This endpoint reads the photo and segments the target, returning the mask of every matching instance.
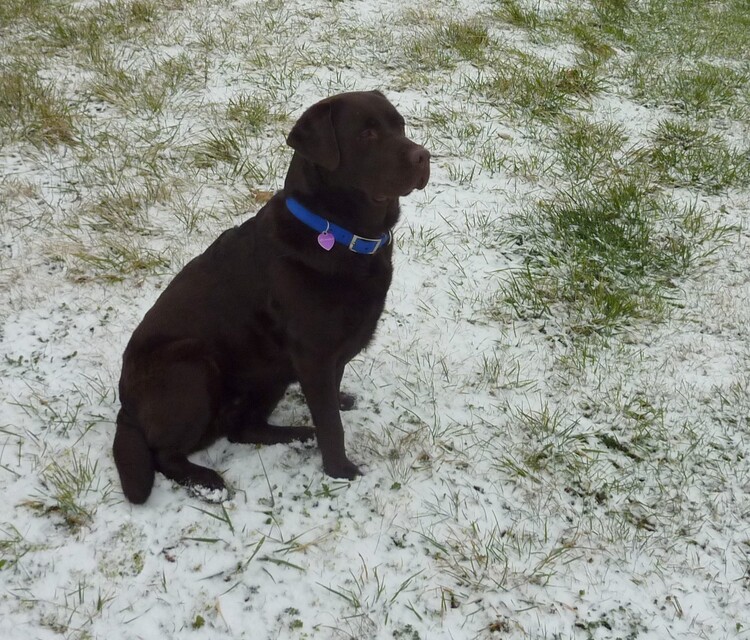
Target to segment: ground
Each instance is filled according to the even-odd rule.
[[[161,0],[5,0],[0,8],[0,385],[0,629],[3,638],[335,638],[421,640],[493,638],[576,639],[748,638],[750,591],[750,253],[747,217],[750,205],[750,18],[745,0],[706,2],[610,0],[428,0],[414,7],[390,0]],[[408,135],[433,151],[433,172],[429,188],[404,199],[396,239],[394,283],[374,342],[346,371],[344,386],[358,396],[357,409],[344,415],[349,455],[366,473],[351,483],[327,478],[315,445],[255,447],[219,442],[194,459],[221,471],[235,493],[222,504],[207,504],[159,475],[147,504],[133,507],[121,494],[111,452],[121,353],[134,327],[177,270],[226,228],[249,218],[281,183],[291,152],[283,142],[295,118],[309,105],[332,92],[375,89],[383,90],[406,118]],[[293,387],[274,417],[279,423],[310,424],[303,396]]]

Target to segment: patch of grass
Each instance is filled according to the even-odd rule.
[[[22,180],[8,175],[0,179],[0,233],[11,233],[33,226],[41,228],[49,224],[49,212],[36,211],[30,216],[25,210],[35,199],[39,199],[39,187],[27,178]],[[9,256],[0,256],[0,272],[10,267]]]
[[[90,83],[90,90],[95,97],[118,107],[131,114],[151,116],[160,114],[165,111],[171,99],[181,93],[186,93],[197,88],[202,81],[196,70],[197,64],[188,54],[182,53],[177,56],[154,62],[146,69],[138,70],[124,67],[114,59],[114,53],[101,51],[94,61],[93,68],[96,72],[96,76]]]
[[[583,452],[587,447],[588,434],[581,432],[576,421],[572,420],[558,412],[551,410],[545,404],[540,411],[523,410],[519,408],[514,417],[524,434],[533,445],[523,454],[522,465],[536,478],[548,468],[554,473],[554,467],[559,466],[571,465],[573,460],[580,464],[586,457]]]
[[[411,41],[405,49],[405,54],[409,63],[419,70],[426,71],[433,71],[452,68],[455,64],[449,53],[439,46],[435,38],[431,35],[421,37]]]
[[[50,432],[54,432],[62,436],[70,436],[71,432],[80,437],[92,426],[93,422],[82,415],[82,410],[84,405],[83,400],[74,393],[52,398],[35,391],[30,393],[24,401],[13,402],[14,405],[22,409],[27,416],[41,421]],[[75,357],[76,353],[68,355],[68,359]]]
[[[522,378],[523,370],[521,363],[516,358],[511,358],[495,349],[481,354],[481,360],[478,364],[476,373],[472,378],[472,384],[479,388],[485,388],[492,395],[503,389],[522,389],[533,390],[535,384],[533,380]]]
[[[529,182],[535,183],[546,177],[554,174],[555,166],[555,159],[553,155],[541,150],[527,154],[510,152],[508,154],[495,146],[488,146],[482,152],[480,157],[481,167],[491,174],[500,173],[507,173],[512,176],[523,179]]]
[[[253,29],[255,34],[269,34],[284,35],[288,34],[292,24],[292,20],[295,14],[292,6],[282,0],[262,0],[243,5],[239,13],[239,17],[242,22],[254,25]]]
[[[635,57],[625,68],[625,74],[631,82],[635,99],[645,103],[668,106],[678,113],[695,116],[708,116],[717,115],[743,106],[735,103],[750,83],[750,70],[737,70],[724,66],[702,62],[692,66],[684,66],[675,70],[668,62],[664,64],[662,59],[652,57],[652,53],[648,52]]]
[[[568,35],[587,52],[601,61],[609,60],[612,73],[630,85],[632,94],[640,103],[672,106],[678,112],[706,116],[737,112],[733,117],[747,120],[749,72],[746,66],[732,63],[750,48],[750,13],[744,0],[730,0],[714,3],[678,0],[635,2],[628,0],[594,0],[589,7],[578,5],[564,6],[546,21],[541,29],[549,42],[558,42],[561,33]],[[515,10],[517,20],[523,20],[521,8]],[[618,49],[627,51],[629,55],[614,55]]]
[[[187,197],[178,192],[168,206],[169,211],[180,223],[186,233],[191,234],[203,227],[205,222],[209,220],[220,220],[225,221],[233,212],[229,212],[227,216],[218,211],[212,206],[208,208],[203,207],[198,204],[198,194]],[[243,200],[243,212],[246,213],[248,205],[247,200]]]
[[[686,68],[679,71],[670,82],[668,88],[674,96],[676,109],[685,113],[698,112],[714,113],[731,104],[737,96],[739,91],[750,82],[750,73],[708,63],[699,63],[694,69]]]
[[[434,561],[451,580],[463,590],[509,589],[522,584],[546,585],[556,572],[555,566],[576,552],[571,540],[546,538],[526,529],[521,522],[503,528],[496,522],[481,520],[468,521],[460,514],[449,514],[454,507],[435,507],[435,515],[444,519],[445,525],[426,528],[420,533]],[[444,609],[457,608],[461,605],[459,593],[451,592]],[[460,498],[457,494],[452,501],[457,504]],[[519,520],[529,514],[519,514]]]
[[[598,24],[581,20],[579,10],[566,15],[563,19],[562,31],[569,33],[577,44],[587,53],[596,57],[601,61],[605,61],[615,56],[615,50],[611,44],[607,41],[607,37]],[[552,32],[556,34],[560,34],[557,30]]]
[[[0,5],[0,33],[15,23],[27,20],[37,22],[40,20],[40,16],[46,15],[46,11],[50,8],[56,8],[56,3],[51,0],[4,0]]]
[[[574,181],[589,180],[597,177],[602,178],[617,170],[618,156],[627,138],[622,125],[609,121],[593,121],[581,115],[563,115],[556,124],[557,133],[553,146],[558,155],[560,165]]]
[[[376,627],[374,620],[382,620],[386,625],[396,603],[409,593],[414,591],[416,587],[412,584],[421,573],[421,571],[407,577],[399,583],[389,579],[389,572],[380,570],[379,566],[369,567],[361,555],[361,568],[356,572],[350,569],[349,576],[343,585],[329,586],[317,583],[327,592],[341,599],[351,611],[351,618],[359,619],[360,631]]]
[[[494,104],[504,105],[512,110],[517,110],[531,118],[543,118],[555,115],[574,104],[572,97],[558,89],[557,85],[562,79],[559,69],[552,64],[525,54],[520,54],[517,60],[510,60],[489,77],[480,79],[469,88],[475,93]]]
[[[673,544],[675,536],[688,536],[703,525],[698,522],[682,528],[665,515],[675,515],[686,509],[694,513],[695,503],[684,496],[685,482],[690,482],[705,442],[705,434],[701,428],[686,423],[667,425],[668,411],[644,391],[616,387],[594,395],[601,407],[582,404],[574,416],[542,405],[539,409],[508,408],[515,426],[524,436],[522,441],[509,449],[507,434],[500,428],[489,444],[496,469],[535,493],[559,492],[565,495],[564,504],[576,503],[576,508],[568,515],[580,520],[580,531],[595,531],[598,539],[621,544],[625,540],[642,540],[656,534]],[[716,464],[712,451],[707,457],[707,469]],[[590,372],[598,366],[594,359],[586,369]],[[582,421],[579,411],[586,417]]]
[[[271,102],[250,94],[241,94],[235,97],[230,98],[226,110],[226,116],[229,120],[237,123],[245,129],[254,134],[258,133],[271,123],[287,121],[288,116],[282,113],[278,113],[271,109]]]
[[[409,63],[423,69],[433,71],[441,69],[450,69],[460,60],[482,65],[486,59],[487,50],[492,46],[487,28],[480,22],[476,20],[459,21],[451,20],[443,24],[437,24],[431,27],[420,37],[408,43],[405,48],[405,54]]]
[[[594,18],[595,22],[604,33],[614,36],[619,39],[623,40],[627,38],[635,9],[634,4],[631,0],[592,0],[591,4],[593,9]]]
[[[368,431],[365,447],[369,454],[374,458],[382,460],[389,478],[399,484],[408,484],[412,477],[415,469],[417,456],[414,452],[421,452],[427,447],[428,429],[427,425],[414,415],[404,411],[400,417],[400,424],[396,426],[386,426],[379,432]]]
[[[743,151],[731,148],[721,136],[709,133],[706,126],[678,120],[664,120],[657,125],[653,133],[650,145],[639,152],[641,156],[657,173],[659,182],[670,186],[695,188],[710,193],[715,193],[728,187],[740,187],[750,183],[750,148]]]
[[[456,184],[463,186],[471,186],[474,180],[475,174],[475,169],[474,165],[469,168],[455,164],[449,164],[447,167],[448,176],[450,180]]]
[[[681,113],[711,115],[726,112],[747,89],[750,78],[748,68],[728,63],[724,58],[733,59],[750,49],[750,13],[744,0],[730,0],[719,3],[671,0],[664,2],[651,1],[638,3],[621,0],[594,0],[592,12],[581,8],[567,14],[565,21],[568,29],[584,47],[597,42],[617,46],[625,46],[633,55],[619,58],[614,71],[630,83],[634,97],[641,102],[671,106]],[[742,99],[742,118],[747,117],[747,99]]]
[[[209,131],[202,141],[195,145],[190,152],[190,162],[199,169],[209,169],[223,176],[225,180],[232,182],[240,177],[252,193],[261,195],[273,181],[286,169],[284,152],[277,149],[269,149],[251,138],[245,129],[229,126]]]
[[[584,336],[609,332],[638,317],[658,318],[663,312],[675,279],[697,262],[704,245],[721,237],[727,229],[711,225],[706,213],[694,206],[680,206],[650,189],[642,175],[616,176],[605,183],[575,185],[551,198],[540,202],[527,229],[527,264],[504,289],[503,300],[514,307],[520,315],[545,315],[555,308],[555,313],[568,318],[574,335]]]
[[[129,278],[143,279],[148,276],[165,272],[170,267],[170,261],[163,253],[141,245],[135,238],[113,236],[100,238],[98,243],[85,245],[78,242],[69,250],[70,259],[72,263],[69,270],[69,276],[77,282],[86,282],[92,280],[102,280],[108,282],[119,282]]]
[[[71,452],[69,456],[64,456],[45,467],[41,473],[42,489],[41,494],[46,510],[59,513],[67,527],[72,531],[76,531],[92,521],[97,505],[105,500],[110,490],[109,486],[102,488],[100,475],[98,471],[98,461],[92,462],[89,452],[78,454]],[[90,493],[97,493],[95,505],[88,504],[84,498]]]
[[[559,70],[557,81],[557,88],[568,95],[588,98],[597,94],[603,90],[604,86],[600,69],[600,60],[597,56],[589,55],[580,57],[577,66]]]
[[[23,67],[19,70],[15,67],[0,67],[0,128],[10,135],[10,140],[26,141],[36,146],[62,144],[74,145],[78,135],[76,125],[76,116],[69,102],[64,99],[53,83],[43,81],[39,77],[36,69]]]
[[[547,120],[574,107],[580,99],[589,97],[599,92],[602,88],[599,65],[593,58],[582,60],[580,64],[572,67],[560,67],[556,63],[519,51],[507,51],[494,66],[493,71],[474,79],[465,79],[470,93],[503,110],[507,115],[532,120]]]
[[[493,15],[497,18],[515,26],[532,30],[537,28],[542,24],[543,20],[538,7],[527,7],[517,0],[499,0],[500,7],[493,10]]]
[[[126,40],[143,34],[156,22],[159,14],[165,7],[163,2],[158,3],[152,0],[115,0],[98,3],[94,6],[81,9],[58,3],[46,16],[44,22],[39,23],[47,45],[59,48],[69,48],[90,49],[98,44],[110,43],[114,40]]]
[[[437,34],[438,41],[443,46],[453,51],[462,59],[468,61],[483,61],[485,51],[490,44],[490,38],[486,27],[478,21],[452,21],[440,28]]]
[[[236,171],[240,167],[246,145],[246,141],[241,133],[232,129],[226,129],[219,131],[211,131],[205,139],[197,145],[194,154],[194,164],[200,168],[210,168],[220,163],[226,163]]]
[[[499,5],[491,11],[492,17],[504,23],[526,30],[531,43],[544,43],[555,48],[560,45],[561,38],[571,38],[589,55],[603,62],[616,54],[612,44],[616,40],[609,32],[614,29],[622,34],[622,28],[616,26],[621,18],[614,6],[608,9],[603,5],[608,3],[594,3],[593,8],[573,3],[541,3],[532,1],[508,0],[495,0],[494,5]]]
[[[133,181],[123,180],[118,183],[109,183],[104,185],[94,201],[86,204],[78,211],[78,225],[83,226],[81,223],[93,230],[105,233],[115,230],[147,234],[153,231],[149,220],[148,209],[155,204],[160,203],[165,204],[171,201],[172,187],[168,181],[148,178],[143,181]]]
[[[434,153],[446,154],[457,157],[461,161],[465,161],[474,154],[480,141],[490,135],[494,138],[499,137],[492,132],[487,132],[475,119],[456,109],[450,103],[436,108],[431,108],[419,117],[421,126],[420,139]]]
[[[21,558],[28,553],[30,549],[28,544],[22,535],[14,525],[5,523],[0,528],[0,571],[6,571],[10,570],[16,566]]]
[[[746,0],[726,0],[722,2],[710,3],[693,0],[651,0],[642,4],[626,0],[598,0],[594,2],[596,17],[609,27],[608,31],[624,43],[638,51],[649,51],[662,57],[675,57],[696,60],[703,56],[726,57],[736,57],[747,51],[750,44],[750,17],[748,13]],[[611,8],[602,8],[609,4]]]

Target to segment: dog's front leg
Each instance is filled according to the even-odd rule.
[[[295,358],[295,365],[300,383],[313,419],[318,443],[322,455],[324,472],[331,477],[351,479],[362,473],[357,466],[347,458],[345,450],[344,432],[339,409],[339,375],[336,362],[308,355]]]
[[[349,411],[355,408],[356,402],[356,396],[348,392],[341,390],[341,383],[343,376],[346,363],[340,363],[337,367],[337,384],[339,407],[341,411]]]

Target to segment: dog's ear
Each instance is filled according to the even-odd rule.
[[[370,92],[380,97],[385,98],[387,97],[379,90],[375,89]]]
[[[324,100],[315,104],[304,112],[292,129],[287,139],[287,144],[306,159],[331,171],[335,170],[339,166],[340,154],[332,117],[332,105],[330,100]]]

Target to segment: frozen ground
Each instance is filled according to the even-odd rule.
[[[747,638],[750,633],[750,361],[750,251],[746,219],[750,203],[748,185],[677,191],[673,197],[698,202],[716,222],[731,228],[709,256],[673,281],[669,309],[656,320],[633,318],[600,341],[581,343],[572,337],[563,313],[519,314],[497,294],[524,265],[528,242],[518,219],[562,179],[556,171],[489,170],[479,159],[494,144],[519,158],[534,158],[545,135],[533,120],[515,119],[466,91],[466,79],[487,72],[467,61],[414,74],[401,52],[431,23],[479,17],[492,39],[571,66],[578,50],[572,41],[539,41],[490,13],[502,2],[427,2],[421,10],[390,1],[186,2],[156,8],[157,31],[134,31],[101,45],[131,74],[184,55],[195,80],[173,91],[158,112],[145,111],[139,98],[92,85],[103,72],[80,63],[80,46],[53,49],[49,35],[39,34],[38,72],[81,112],[79,145],[32,146],[14,138],[0,143],[0,636],[8,640],[46,638],[335,638],[421,640],[492,638],[579,639]],[[407,118],[410,135],[434,149],[432,184],[402,202],[393,285],[374,345],[350,364],[344,385],[359,397],[357,409],[344,415],[350,455],[367,473],[351,484],[325,477],[316,446],[248,447],[220,442],[194,458],[221,471],[236,493],[221,505],[207,504],[159,476],[149,502],[136,508],[122,499],[111,453],[120,357],[129,335],[175,271],[220,232],[258,210],[250,194],[278,189],[289,154],[282,141],[296,114],[328,92],[382,88]],[[635,103],[628,88],[611,83],[595,97],[569,107],[621,124],[633,145],[645,138],[670,107]],[[257,93],[280,114],[237,143],[242,162],[208,157],[206,141],[226,134],[228,101]],[[708,124],[739,149],[748,150],[747,121],[731,116]],[[299,389],[292,389],[278,411],[278,422],[307,425],[309,417]],[[432,126],[442,112],[457,113],[455,130]],[[31,23],[20,21],[2,32],[24,34]],[[135,198],[131,219],[116,217]],[[540,2],[543,11],[566,3]]]

